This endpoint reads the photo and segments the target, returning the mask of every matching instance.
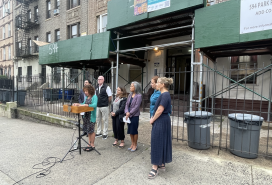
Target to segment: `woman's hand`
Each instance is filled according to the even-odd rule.
[[[73,106],[80,106],[80,104],[78,103],[74,103]]]
[[[126,120],[129,118],[130,114],[128,111],[126,114]]]
[[[153,125],[154,121],[153,117],[151,117],[150,122],[151,125]]]
[[[115,113],[113,112],[111,112],[111,114],[114,118],[115,117]]]

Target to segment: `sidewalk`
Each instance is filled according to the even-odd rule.
[[[101,138],[97,138],[95,142],[96,148],[102,155],[99,155],[95,152],[82,152],[81,156],[77,151],[73,152],[74,158],[69,154],[63,163],[57,163],[51,170],[50,174],[42,178],[36,178],[35,174],[18,184],[37,185],[60,184],[67,185],[84,184],[82,185],[97,184],[263,184],[272,184],[272,159],[259,158],[254,160],[250,160],[236,157],[222,150],[218,157],[216,148],[204,151],[199,151],[189,148],[185,143],[173,141],[173,162],[166,166],[166,172],[161,172],[156,179],[150,180],[147,177],[151,168],[150,159],[150,148],[148,140],[150,139],[150,123],[142,121],[139,128],[139,146],[136,152],[130,152],[125,149],[118,149],[111,146],[114,140],[111,136],[106,141]],[[31,168],[32,166],[43,161],[46,157],[55,157],[62,158],[70,147],[72,142],[76,137],[72,138],[74,130],[15,119],[8,119],[0,116],[0,185],[10,185],[19,180],[38,171]],[[130,139],[126,134],[126,146],[130,146]]]

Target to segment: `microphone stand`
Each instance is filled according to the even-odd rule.
[[[81,129],[80,120],[80,114],[78,113],[77,115],[78,119],[77,123],[76,121],[72,121],[72,123],[76,125],[78,128],[78,136],[77,138],[71,147],[65,155],[60,162],[61,164],[65,158],[68,154],[70,152],[72,152],[76,150],[79,150],[79,154],[81,155],[81,140],[83,140],[88,146],[89,144],[86,140],[82,138],[84,136],[80,134],[80,127]],[[72,149],[77,142],[78,142],[78,145],[76,149]],[[94,150],[100,155],[101,155],[100,151],[99,153],[94,147],[93,150]],[[71,98],[70,104],[72,105],[72,99],[73,99],[75,95]]]

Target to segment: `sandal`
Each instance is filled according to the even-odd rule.
[[[84,151],[89,152],[93,150],[93,147],[86,147]]]
[[[114,147],[118,145],[118,140],[114,140],[117,141],[116,144],[114,143],[111,145]]]
[[[157,170],[153,169],[150,171],[148,178],[150,179],[154,179],[158,174],[158,167]]]
[[[165,169],[165,164],[161,165],[159,165],[158,168],[160,171],[164,171],[165,173],[166,167]]]
[[[123,149],[125,146],[125,144],[122,146],[119,145],[118,147],[119,149]],[[120,143],[124,143],[126,142],[122,142]]]
[[[82,147],[83,150],[86,151],[86,149],[90,148],[92,146],[90,145],[86,146],[88,147]]]

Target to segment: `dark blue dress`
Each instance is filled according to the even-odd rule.
[[[151,164],[156,165],[161,165],[163,164],[172,162],[172,148],[171,127],[171,120],[169,114],[171,111],[171,99],[170,94],[169,92],[165,92],[160,95],[156,102],[154,111],[154,115],[160,105],[164,106],[164,110],[160,117],[153,123],[152,131],[151,136]]]

